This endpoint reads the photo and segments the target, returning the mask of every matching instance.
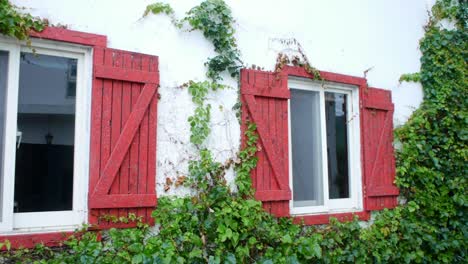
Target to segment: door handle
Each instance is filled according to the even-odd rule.
[[[17,136],[17,149],[19,149],[21,143],[22,137],[22,131],[17,131],[16,138]]]

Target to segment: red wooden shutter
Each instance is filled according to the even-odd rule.
[[[252,172],[252,177],[253,185],[256,190],[255,197],[262,202],[266,211],[278,216],[289,216],[289,201],[291,198],[291,191],[289,185],[289,165],[288,142],[288,100],[291,96],[287,86],[287,76],[270,72],[242,69],[241,74],[242,122],[243,126],[242,131],[245,131],[245,125],[248,120],[256,123],[259,136],[259,150],[257,154],[258,160],[257,166]]]
[[[360,90],[361,110],[361,136],[363,157],[364,186],[365,210],[379,210],[385,208],[394,208],[397,204],[397,198],[399,191],[394,184],[395,174],[395,162],[393,144],[393,117],[394,107],[391,98],[391,92],[387,90],[372,88],[364,88]]]
[[[89,198],[89,222],[103,228],[117,225],[103,219],[108,215],[125,217],[132,213],[142,217],[145,222],[152,223],[151,213],[157,202],[155,189],[156,159],[157,89],[159,81],[158,68],[158,57],[107,48],[94,47],[91,139]]]

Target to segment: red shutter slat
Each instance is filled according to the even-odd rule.
[[[393,114],[394,108],[391,99],[391,92],[386,90],[374,88],[361,89],[361,128],[363,159],[364,187],[365,210],[379,210],[385,208],[394,208],[397,204],[397,197],[399,193],[398,188],[394,185],[395,173],[395,162],[393,144]]]
[[[131,102],[131,83],[127,82],[122,82],[122,113],[121,124],[125,124],[130,116],[132,103]],[[129,151],[123,160],[120,172],[119,193],[129,193],[129,185],[130,163]],[[123,57],[123,68],[128,69],[132,69],[132,57],[130,53],[125,53]],[[128,215],[128,208],[120,208],[119,211],[119,215],[123,216]]]
[[[245,131],[245,125],[247,121],[256,122],[259,139],[259,150],[257,154],[258,160],[257,167],[253,170],[251,175],[254,188],[256,189],[255,198],[263,202],[264,209],[273,214],[279,216],[285,216],[289,215],[289,202],[291,198],[291,191],[289,186],[288,125],[287,104],[289,96],[289,91],[287,87],[287,76],[276,74],[269,72],[242,69],[241,72],[241,94],[243,114],[242,118],[243,120],[242,130]]]
[[[103,219],[108,215],[119,217],[133,213],[142,218],[144,222],[152,223],[151,214],[157,202],[155,189],[156,157],[156,116],[158,76],[158,57],[112,49],[95,47],[94,52],[94,73],[92,107],[91,158],[89,200],[90,215],[89,219],[91,224],[97,224],[103,228],[113,226],[126,226],[113,224]]]
[[[94,73],[97,78],[111,79],[116,80],[133,82],[152,83],[158,83],[158,77],[153,74],[153,72],[150,72],[139,70],[123,68],[115,68],[117,67],[121,67],[120,65],[110,66],[105,66],[99,65],[94,68]],[[117,62],[117,56],[114,61]],[[120,62],[120,58],[119,59]]]

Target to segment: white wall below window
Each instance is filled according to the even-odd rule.
[[[420,71],[418,41],[424,35],[423,28],[427,21],[427,12],[434,0],[398,0],[386,1],[364,0],[343,1],[333,0],[298,0],[292,1],[252,0],[227,0],[236,21],[236,36],[244,63],[248,65],[254,64],[269,70],[273,70],[277,52],[290,52],[295,46],[281,44],[279,39],[297,38],[312,64],[319,69],[338,73],[362,76],[367,69],[371,68],[367,75],[369,85],[392,90],[395,107],[395,126],[402,125],[423,99],[420,84],[397,83],[401,74]],[[12,0],[15,5],[26,7],[25,11],[49,20],[53,24],[67,25],[69,29],[108,35],[109,47],[157,55],[160,59],[161,98],[158,111],[157,172],[157,191],[159,195],[185,193],[180,189],[164,192],[163,187],[166,177],[173,178],[187,173],[187,161],[193,158],[195,152],[189,143],[189,126],[186,119],[193,114],[194,107],[186,90],[176,87],[189,80],[204,80],[206,70],[203,64],[207,58],[215,55],[212,45],[199,31],[189,32],[179,30],[172,25],[169,18],[163,15],[141,18],[146,6],[157,1],[147,0],[67,0]],[[232,107],[237,102],[237,81],[226,76],[224,82],[234,88],[211,95],[213,129],[208,144],[220,162],[236,154],[240,142],[240,129]],[[170,3],[179,18],[192,7],[201,2],[197,0],[183,1],[161,1]]]

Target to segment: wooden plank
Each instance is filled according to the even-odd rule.
[[[284,181],[288,183],[289,188],[289,168],[288,170],[289,163],[288,148],[289,150],[288,133],[289,133],[288,128],[287,102],[286,100],[275,100],[277,105],[276,108],[276,117],[278,126],[277,127],[278,131],[277,133],[279,150],[280,164],[283,172],[282,176]],[[288,198],[289,199],[285,199],[272,205],[272,210],[275,215],[284,216],[290,216],[289,206],[290,208],[289,202],[292,198],[292,194],[290,190]]]
[[[139,159],[138,163],[139,167],[138,181],[138,194],[147,193],[148,175],[148,145],[149,141],[148,124],[149,120],[148,113],[149,105],[144,114],[142,121],[141,121],[139,130],[140,132]],[[142,71],[150,71],[150,61],[148,56],[142,56],[142,61],[141,63]],[[142,216],[146,223],[146,208],[140,208],[136,210],[138,216]]]
[[[89,187],[88,189],[90,194],[94,188],[99,180],[101,161],[101,137],[102,121],[103,99],[103,88],[104,84],[103,80],[93,78],[92,97],[91,103],[92,107],[91,122],[90,157],[90,164]],[[104,50],[101,48],[95,48],[93,55],[93,65],[99,65],[104,63]],[[99,218],[94,214],[89,214],[89,219],[88,219],[90,223],[97,223]]]
[[[261,140],[257,140],[257,145],[259,148],[257,153],[258,157],[257,176],[257,190],[266,190],[264,178],[269,176],[268,175],[268,162],[265,155],[263,146],[263,142]],[[259,107],[258,111],[261,116],[263,116],[264,109]],[[248,112],[247,103],[247,102],[244,103],[245,107]],[[253,119],[250,113],[250,121],[253,122]],[[258,135],[258,130],[257,133]]]
[[[158,76],[155,72],[142,71],[133,69],[117,68],[112,66],[96,65],[94,68],[94,74],[96,78],[119,80],[140,83],[150,83],[154,84],[159,83]]]
[[[119,138],[121,133],[122,105],[122,82],[116,81],[112,81],[112,108],[111,131],[111,149],[114,149]],[[119,191],[118,189],[120,177],[116,177],[115,181],[112,184],[111,193],[118,193]],[[119,176],[120,174],[118,171],[117,173]]]
[[[367,82],[365,78],[355,76],[340,74],[324,71],[319,71],[320,75],[323,80],[331,82],[335,82],[353,85],[360,86],[366,85]],[[288,66],[284,66],[281,74],[289,76],[294,76],[308,78],[313,79],[313,76],[309,73],[302,67]]]
[[[103,176],[102,172],[110,156],[111,150],[111,129],[112,107],[112,80],[104,80],[103,96],[103,100],[102,104],[103,106],[102,127],[101,134],[101,156],[99,180],[97,181],[99,182]],[[113,53],[105,48],[104,53],[104,65],[113,65]],[[99,215],[104,215],[109,214],[109,210],[100,210]],[[100,224],[103,220],[99,219]],[[99,184],[97,182],[94,188]]]
[[[251,86],[250,88],[249,86],[244,89],[241,90],[242,94],[259,96],[263,97],[274,98],[290,99],[290,91],[288,90],[267,90],[269,91],[255,89],[255,87]]]
[[[140,138],[139,134],[141,129],[138,129],[131,144],[130,155],[130,163],[129,188],[129,193],[134,194],[138,194],[138,181],[139,167],[138,162],[139,164],[139,152]],[[132,83],[132,95],[131,99],[132,101],[131,108],[134,108],[141,92],[142,88],[142,84],[138,83]],[[141,65],[141,61],[142,55],[132,56],[132,69],[140,70],[142,69]],[[137,215],[138,213],[136,208],[129,208],[129,214]]]
[[[363,100],[363,106],[366,108],[380,110],[389,111],[393,111],[394,109],[394,104],[392,103],[384,102],[380,102],[375,100],[371,100],[367,99],[369,100]]]
[[[265,148],[265,144],[263,144],[263,152],[265,156],[264,163],[264,172],[262,180],[263,182],[263,190],[272,190],[272,181],[278,181],[275,179],[276,175],[271,165],[271,161],[268,157],[267,149]],[[268,135],[270,135],[271,127],[269,123],[273,121],[269,119],[270,117],[270,100],[263,98],[257,98],[253,97],[256,99],[257,104],[255,108],[258,110],[262,109],[262,114],[259,116],[266,126]],[[271,207],[268,203],[268,210],[270,211]]]
[[[387,186],[373,186],[369,188],[368,187],[367,196],[372,197],[394,196],[400,195],[399,194],[399,190],[397,187],[393,186]]]
[[[157,106],[158,100],[156,96],[152,100],[149,110],[149,137],[148,150],[149,148],[148,155],[148,176],[147,189],[147,193],[156,195],[156,161],[157,163],[156,155],[157,147],[156,149],[157,139]],[[150,208],[146,210],[147,216],[146,216],[148,224],[154,224],[154,220],[152,217],[152,212],[155,208]],[[159,92],[156,89],[156,94]]]
[[[273,143],[270,138],[267,127],[265,122],[259,115],[257,109],[256,102],[255,98],[251,95],[243,95],[247,103],[247,106],[253,120],[257,125],[257,130],[260,136],[260,140],[262,141],[265,153],[269,161],[274,174],[277,181],[281,190],[289,190],[288,184],[280,177],[281,170],[279,167],[279,161],[277,156],[274,150]]]
[[[65,241],[67,241],[70,237],[80,235],[75,232],[52,232],[50,233],[32,233],[24,234],[8,235],[4,235],[0,236],[0,243],[5,243],[6,239],[10,242],[11,246],[11,250],[29,248],[33,248],[40,244],[50,247],[56,247],[63,246]],[[1,251],[6,250],[2,246]]]
[[[146,84],[143,89],[134,109],[133,110],[117,142],[115,147],[110,156],[109,161],[106,165],[94,191],[94,194],[107,194],[112,183],[127,151],[131,143],[140,123],[153,96],[156,89],[156,86],[152,84]]]
[[[285,190],[263,190],[259,191],[255,191],[255,198],[261,201],[271,201],[290,200],[291,198],[291,191]]]
[[[139,160],[139,152],[140,138],[139,133],[140,133],[139,129],[138,129],[131,144],[130,153],[130,163],[129,186],[129,194],[138,194],[138,182],[139,168],[138,164]],[[132,86],[132,99],[131,97],[132,102],[131,107],[134,108],[139,97],[141,92],[141,85],[133,83]],[[131,213],[136,215],[138,210],[132,207],[129,211],[129,215]],[[134,68],[136,66],[141,67],[138,63],[138,65],[134,64]]]
[[[272,148],[270,151],[274,151],[273,155],[275,155],[278,161],[277,166],[279,172],[277,175],[274,171],[276,178],[284,177],[281,168],[281,166],[279,154],[277,150],[279,146],[278,145],[278,138],[276,108],[276,99],[270,98],[266,101],[268,101],[268,112],[266,118],[263,120],[268,120],[268,125],[269,133],[268,135],[270,139]],[[278,178],[275,182],[274,177],[270,177],[269,186],[269,190],[275,190],[280,189],[284,190],[284,188],[279,187],[280,180]],[[270,175],[273,176],[275,175]]]
[[[131,82],[123,82],[122,87],[122,111],[121,128],[123,128],[129,117],[131,112],[131,106],[132,102],[131,93]],[[120,179],[119,194],[129,194],[129,186],[130,164],[130,149],[126,154],[122,163],[120,170]],[[123,60],[123,68],[132,68],[132,56],[128,53],[124,53]],[[125,209],[119,209],[119,216],[124,216],[122,217],[128,216],[128,209],[124,208]]]
[[[261,151],[263,158],[263,173],[261,176],[261,183],[262,189],[260,190],[267,191],[271,191],[271,179],[275,176],[266,152],[263,141],[262,143],[262,151]],[[268,120],[269,114],[268,116],[269,110],[269,105],[267,100],[259,98],[257,107],[256,107],[262,120]],[[262,207],[263,207],[265,211],[271,213],[271,202],[267,201],[263,201]],[[257,78],[252,78],[252,80],[257,80]],[[257,130],[258,133],[258,127]],[[248,103],[247,106],[248,108]],[[260,133],[259,136],[260,138]]]
[[[89,204],[90,208],[124,208],[147,207],[155,207],[157,203],[156,194],[113,194],[111,195],[96,195],[92,196],[92,199]]]
[[[107,44],[107,38],[105,35],[101,35],[75,31],[59,27],[46,26],[42,32],[31,31],[29,35],[36,38],[47,39],[78,44],[90,46],[94,46],[105,47]]]
[[[323,214],[317,215],[295,216],[293,219],[293,223],[298,224],[313,225],[324,224],[328,224],[330,220],[330,218],[336,218],[338,221],[343,222],[348,222],[353,220],[356,215],[360,221],[366,221],[370,219],[370,212],[366,211],[361,211],[363,212],[343,213]]]
[[[112,150],[115,148],[117,141],[120,136],[122,127],[123,127],[122,122],[122,81],[116,80],[112,81],[113,86],[112,97],[113,95],[112,104],[111,141]],[[112,194],[119,194],[120,192],[119,188],[120,182],[120,167],[111,185],[109,193]],[[113,52],[113,67],[116,68],[122,67],[123,63],[122,52]],[[109,212],[110,215],[119,216],[119,209],[110,209]]]

